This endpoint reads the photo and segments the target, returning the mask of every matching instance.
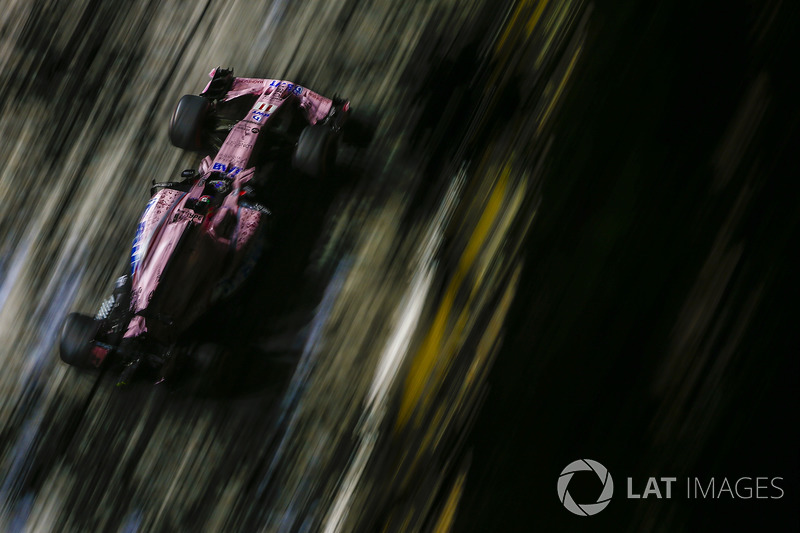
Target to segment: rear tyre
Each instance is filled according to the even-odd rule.
[[[60,341],[60,356],[63,362],[79,368],[95,368],[91,351],[93,341],[99,330],[100,322],[89,316],[76,313],[71,313],[66,316],[61,332]]]
[[[184,95],[179,101],[171,118],[169,126],[169,137],[173,145],[184,150],[195,151],[202,151],[205,145],[203,137],[206,123],[210,115],[211,109],[211,102],[204,97],[193,95]]]
[[[293,154],[292,163],[295,169],[314,178],[322,178],[332,172],[336,162],[337,136],[330,128],[320,124],[305,127],[300,135],[298,142]]]

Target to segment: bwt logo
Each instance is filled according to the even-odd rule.
[[[561,473],[558,480],[557,488],[560,501],[564,505],[566,509],[575,514],[581,516],[591,516],[596,514],[603,510],[608,505],[613,494],[614,487],[612,477],[606,468],[596,461],[589,459],[582,459],[570,463]],[[568,486],[576,472],[590,471],[595,473],[603,485],[602,492],[595,503],[579,504],[574,501],[568,490]]]

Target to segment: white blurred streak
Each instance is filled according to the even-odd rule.
[[[273,458],[270,463],[258,486],[257,493],[259,497],[266,491],[273,480],[277,469],[282,465],[286,452],[297,432],[302,429],[298,408],[301,397],[307,386],[309,377],[315,367],[321,347],[323,329],[332,311],[334,303],[343,286],[343,281],[351,267],[348,260],[342,260],[326,290],[323,298],[312,321],[310,331],[287,392],[282,399],[278,417],[273,424],[275,428],[286,427],[277,445]]]
[[[435,256],[441,245],[444,231],[458,203],[466,176],[463,169],[451,182],[447,192],[423,239],[413,276],[408,289],[402,298],[392,320],[394,328],[378,358],[378,364],[365,400],[365,408],[357,430],[359,441],[338,489],[326,518],[323,531],[331,533],[343,530],[354,493],[372,455],[388,412],[390,396],[401,368],[408,354],[411,343],[429,295],[436,268]]]
[[[4,329],[2,321],[4,307],[12,290],[18,283],[19,279],[30,253],[33,239],[31,235],[27,235],[18,245],[16,249],[12,252],[10,260],[3,259],[3,268],[0,272],[3,276],[0,282],[0,339],[4,339],[2,333]],[[8,352],[2,351],[0,355],[4,355],[9,356]],[[11,263],[6,267],[5,262]]]

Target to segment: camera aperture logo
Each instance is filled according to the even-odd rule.
[[[719,477],[702,478],[698,477],[647,477],[646,480],[627,477],[627,491],[625,495],[626,500],[631,503],[647,499],[669,500],[680,499],[685,501],[712,500],[742,501],[753,500],[781,500],[785,495],[783,484],[784,478],[779,476],[754,476],[750,475],[735,478]],[[611,475],[604,465],[590,459],[580,459],[569,464],[559,475],[557,486],[558,497],[563,506],[573,514],[581,516],[592,516],[599,513],[608,506],[613,495],[614,485]],[[576,502],[568,490],[570,482],[576,474],[587,477],[581,479],[580,485],[596,476],[602,485],[602,490],[596,502],[580,503]],[[585,489],[575,494],[586,494]]]
[[[559,499],[566,509],[575,514],[581,516],[592,516],[602,511],[609,503],[613,494],[614,487],[612,477],[606,468],[601,464],[596,461],[589,459],[580,459],[569,464],[561,473],[559,477],[557,487]],[[568,486],[576,472],[589,471],[596,474],[603,486],[602,491],[596,502],[580,504],[575,502],[568,490]]]

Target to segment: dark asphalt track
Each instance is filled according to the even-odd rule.
[[[798,358],[795,266],[790,260],[798,243],[797,88],[789,82],[795,69],[797,7],[776,1],[763,4],[560,2],[268,2],[61,2],[8,0],[0,24],[0,200],[0,504],[0,531],[599,531],[798,530],[797,400]],[[336,183],[274,192],[287,215],[243,307],[254,320],[211,395],[142,383],[117,391],[114,376],[82,373],[61,364],[55,349],[60,321],[70,309],[93,313],[125,263],[130,241],[151,182],[168,180],[197,161],[169,146],[165,125],[180,95],[199,91],[215,65],[234,66],[237,75],[291,79],[327,95],[337,93],[381,117],[377,138],[367,152],[344,151]],[[594,517],[574,517],[559,502],[556,486],[562,468],[580,457],[600,461],[613,476],[616,490],[608,508]],[[685,479],[780,478],[781,498],[686,498]],[[674,499],[626,499],[627,477],[641,493],[649,476],[679,478]],[[597,498],[601,485],[576,475],[569,492],[582,504]]]

